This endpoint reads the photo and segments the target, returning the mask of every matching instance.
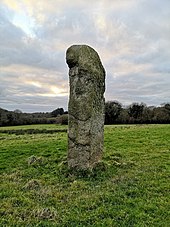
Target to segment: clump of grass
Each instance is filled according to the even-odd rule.
[[[41,157],[37,157],[33,155],[29,157],[28,160],[28,165],[35,165],[33,166],[37,165],[41,165],[43,162],[43,158]]]
[[[29,190],[31,190],[40,189],[41,185],[39,181],[34,179],[32,179],[28,181],[24,187],[24,189]]]
[[[54,220],[56,216],[56,210],[51,208],[45,207],[47,208],[43,208],[36,210],[38,211],[34,211],[34,215],[36,219],[37,216],[38,219],[47,220]]]

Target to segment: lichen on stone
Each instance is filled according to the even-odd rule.
[[[68,65],[69,69],[69,75],[70,91],[68,111],[69,117],[68,144],[68,166],[71,168],[76,168],[80,170],[85,169],[92,169],[101,159],[103,151],[104,117],[104,105],[105,101],[104,97],[105,85],[105,71],[101,62],[99,56],[96,51],[92,48],[86,45],[74,45],[69,47],[66,53],[66,61]]]

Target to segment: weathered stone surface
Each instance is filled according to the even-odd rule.
[[[69,67],[69,73],[70,93],[68,110],[69,116],[68,144],[68,166],[79,170],[82,169],[92,169],[101,159],[103,151],[104,129],[104,107],[105,99],[104,101],[105,81],[105,71],[103,67],[99,57],[96,51],[90,47],[86,45],[74,45],[67,49],[66,56],[66,61]]]

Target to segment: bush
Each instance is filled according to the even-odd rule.
[[[68,125],[68,114],[63,114],[65,115],[58,116],[56,119],[56,123],[59,124],[64,125]]]

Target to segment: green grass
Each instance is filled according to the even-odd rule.
[[[67,128],[67,126],[56,124],[37,124],[35,125],[30,125],[14,126],[10,126],[0,127],[0,131],[3,130],[11,130],[9,129],[14,130],[16,130],[19,129],[17,130],[24,129],[22,130],[27,129],[40,129],[38,130],[46,129],[50,130],[51,129],[62,129]]]
[[[141,227],[148,226],[157,226],[168,227],[170,222],[170,185],[169,181],[170,171],[170,125],[154,125],[130,126],[105,126],[105,145],[103,161],[92,173],[83,176],[83,174],[75,175],[67,170],[66,160],[67,150],[67,134],[64,132],[41,134],[27,134],[21,135],[0,133],[0,172],[1,176],[0,183],[0,226],[66,226],[70,227],[74,226],[122,226],[126,227],[137,226]],[[5,127],[1,129],[52,129],[65,129],[65,126],[47,125],[37,125],[35,126]]]

